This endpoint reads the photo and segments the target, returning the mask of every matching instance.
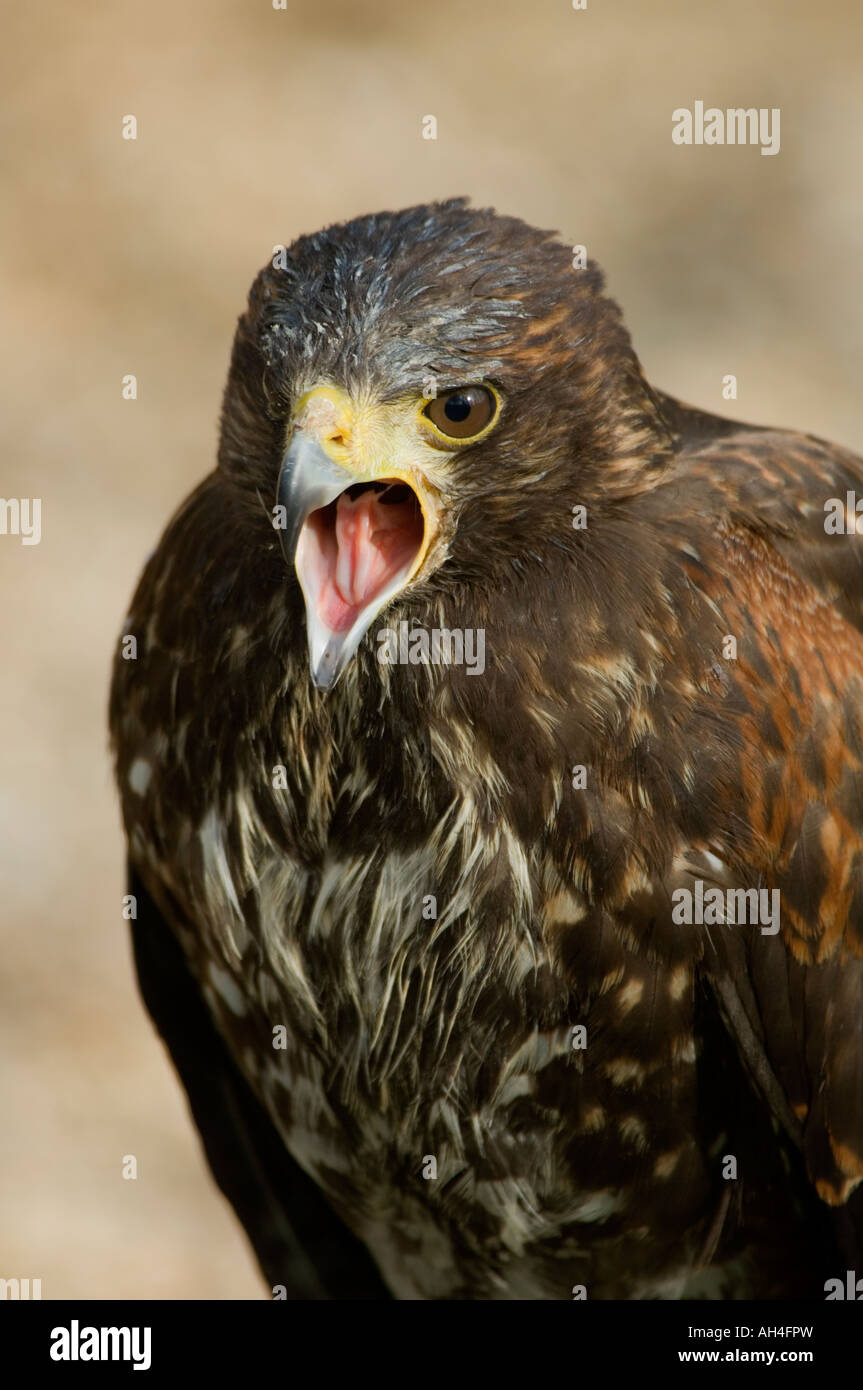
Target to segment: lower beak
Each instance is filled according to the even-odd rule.
[[[280,538],[286,561],[294,566],[304,596],[311,675],[319,689],[331,689],[349,662],[375,618],[419,570],[438,531],[438,503],[425,482],[412,472],[397,471],[366,478],[335,463],[314,435],[298,427],[284,456],[278,480]]]

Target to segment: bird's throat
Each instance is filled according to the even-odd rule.
[[[308,601],[314,605],[317,618],[334,634],[347,632],[367,607],[389,589],[392,583],[408,573],[423,540],[423,517],[417,499],[407,485],[398,481],[348,489],[329,505],[312,513],[304,526],[298,548],[297,565]]]
[[[422,507],[414,490],[401,479],[386,478],[350,486],[330,503],[311,512],[303,524],[297,545],[295,563],[305,601],[312,675],[319,688],[331,687],[376,617],[408,581],[424,548],[425,524]]]

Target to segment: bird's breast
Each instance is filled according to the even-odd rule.
[[[679,1166],[692,1166],[692,1139],[664,1114],[659,1139],[640,1093],[649,1089],[648,1067],[605,1036],[610,1015],[635,1026],[642,1006],[656,1012],[652,981],[627,972],[624,956],[596,957],[599,976],[580,998],[567,982],[554,947],[555,932],[591,928],[583,898],[566,886],[539,847],[525,847],[504,820],[483,832],[469,800],[453,804],[423,844],[406,849],[383,843],[372,852],[335,849],[316,866],[305,866],[265,839],[259,819],[235,797],[230,820],[214,811],[203,819],[198,838],[199,934],[185,946],[217,1023],[297,1160],[316,1178],[345,1219],[373,1250],[394,1287],[406,1296],[454,1297],[461,1277],[495,1297],[571,1296],[562,1289],[585,1278],[595,1242],[616,1241],[632,1223],[632,1172],[669,1187]],[[678,1047],[682,1090],[693,1058],[691,1037]],[[680,998],[687,984],[678,970],[673,989]],[[483,1231],[480,1253],[466,1233]]]

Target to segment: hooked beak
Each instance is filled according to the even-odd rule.
[[[332,688],[356,651],[361,640],[378,614],[419,571],[438,532],[438,503],[427,483],[413,470],[395,470],[370,476],[357,473],[333,459],[313,432],[297,426],[280,468],[277,497],[281,513],[280,538],[286,561],[294,566],[304,596],[311,675],[315,686],[323,690]]]

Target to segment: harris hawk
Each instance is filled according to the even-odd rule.
[[[142,994],[180,1074],[215,1177],[240,1217],[275,1295],[296,1299],[817,1298],[861,1256],[863,1148],[863,552],[852,514],[847,536],[825,528],[825,506],[863,486],[862,460],[814,437],[750,426],[686,407],[648,384],[597,266],[579,269],[556,236],[458,200],[361,218],[300,239],[258,274],[236,332],[222,412],[218,464],[172,519],[137,588],[114,671],[109,717],[129,853],[134,952]]]

